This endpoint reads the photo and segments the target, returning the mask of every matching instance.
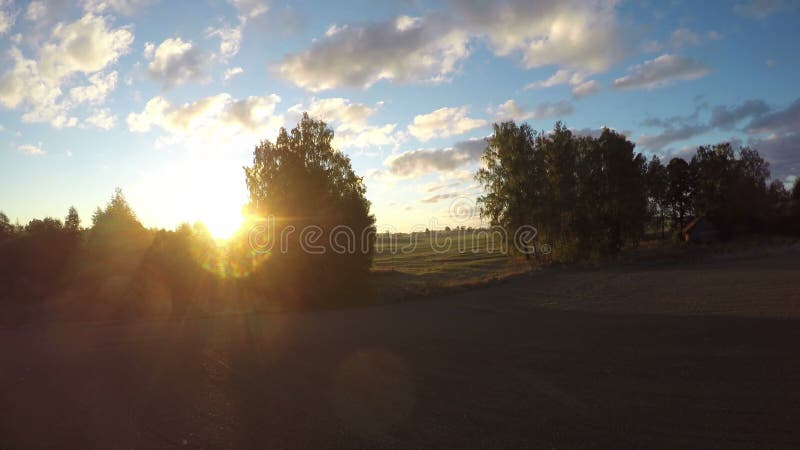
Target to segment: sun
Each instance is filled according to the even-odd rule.
[[[201,221],[207,228],[214,238],[223,240],[228,239],[239,229],[243,221],[243,218],[239,210],[219,210],[201,219]]]

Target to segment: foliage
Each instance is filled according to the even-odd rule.
[[[648,213],[651,219],[657,219],[657,225],[663,239],[665,234],[666,222],[666,216],[669,209],[668,195],[669,177],[667,169],[662,163],[658,156],[653,156],[647,166],[645,176],[646,191],[648,200]]]
[[[671,217],[672,224],[674,230],[681,230],[686,224],[694,213],[694,203],[693,199],[695,180],[691,169],[688,163],[684,160],[680,158],[673,158],[669,163],[667,167],[667,178],[668,180],[666,198]]]
[[[0,210],[0,242],[13,236],[15,232],[15,227],[11,224],[7,215]]]
[[[264,273],[273,273],[277,270],[286,275],[286,280],[308,289],[304,294],[324,292],[328,288],[350,286],[356,278],[366,274],[371,266],[374,236],[374,217],[370,213],[370,202],[365,198],[366,189],[362,179],[353,172],[348,155],[332,148],[333,131],[324,122],[312,119],[305,113],[297,126],[289,132],[282,128],[274,142],[264,141],[254,149],[253,166],[245,168],[246,183],[250,194],[250,211],[261,218],[272,217],[276,219],[274,236],[279,236],[290,226],[298,232],[289,235],[287,252],[274,252]],[[300,248],[300,231],[310,226],[322,229],[317,242],[325,249],[321,254],[312,254]],[[343,229],[350,234],[356,245],[355,251],[338,252],[332,251],[331,234]]]
[[[77,209],[73,206],[71,206],[68,211],[67,215],[64,222],[64,227],[67,231],[76,235],[80,233],[80,223],[81,221]]]
[[[626,242],[636,242],[642,234],[647,205],[644,178],[645,162],[642,156],[634,152],[634,145],[621,135],[606,129],[599,138],[577,137],[559,122],[550,134],[534,132],[526,123],[518,127],[513,121],[494,125],[494,133],[487,141],[487,146],[482,159],[485,167],[479,170],[476,177],[483,185],[487,193],[478,200],[482,215],[489,218],[494,226],[503,226],[511,237],[523,225],[536,226],[539,242],[554,241],[563,252],[613,253],[619,251]]]
[[[745,232],[790,230],[793,226],[787,215],[800,215],[800,189],[796,183],[792,194],[787,193],[781,182],[766,183],[770,176],[769,165],[756,150],[746,147],[736,152],[729,143],[699,147],[690,161],[675,157],[665,165],[655,156],[648,162],[634,150],[634,145],[623,136],[605,128],[599,137],[576,137],[559,122],[550,133],[535,133],[529,125],[504,122],[493,126],[493,135],[488,138],[482,161],[484,166],[475,175],[487,193],[479,199],[480,212],[494,224],[512,231],[524,225],[536,226],[538,242],[553,242],[563,258],[570,259],[581,255],[616,253],[626,245],[638,243],[648,221],[657,224],[663,238],[668,227],[676,234],[696,215],[706,215],[727,236]]]
[[[92,219],[93,229],[95,230],[110,227],[124,227],[128,226],[135,227],[141,225],[120,188],[116,188],[114,194],[106,205],[102,210],[99,206],[93,214]]]

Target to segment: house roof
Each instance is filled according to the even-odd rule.
[[[691,220],[682,230],[683,235],[684,234],[689,232],[696,226],[704,219],[707,218],[703,215],[700,215]]]

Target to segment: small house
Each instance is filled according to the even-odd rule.
[[[698,216],[689,222],[683,229],[681,233],[682,238],[687,242],[702,243],[717,242],[720,238],[720,233],[717,227],[705,216]]]

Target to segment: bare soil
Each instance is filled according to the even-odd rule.
[[[56,324],[0,328],[0,449],[265,448],[445,448],[624,449],[628,448],[777,449],[800,448],[800,259],[794,252],[781,255],[749,256],[675,265],[619,265],[612,268],[549,270],[516,277],[504,283],[435,299],[352,309],[153,321]]]

